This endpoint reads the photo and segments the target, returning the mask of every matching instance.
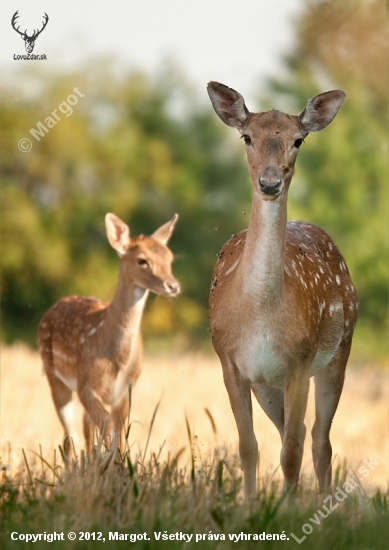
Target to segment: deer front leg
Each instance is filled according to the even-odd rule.
[[[86,410],[84,410],[83,419],[83,431],[85,440],[86,450],[89,455],[93,454],[92,453],[93,447],[94,427],[94,424],[89,414]]]
[[[223,368],[224,382],[226,387],[237,426],[239,435],[239,452],[242,464],[244,475],[245,497],[249,499],[255,496],[256,490],[256,470],[258,458],[258,447],[253,428],[251,393],[251,384],[248,378],[244,378],[235,364],[222,364]]]
[[[281,465],[284,476],[284,488],[287,489],[291,487],[294,491],[297,485],[302,461],[306,428],[304,423],[309,387],[309,378],[306,372],[295,372],[284,391],[284,431],[281,455]]]
[[[128,390],[128,392],[119,404],[112,408],[112,412],[111,414],[113,423],[114,431],[119,437],[119,449],[121,454],[123,454],[125,449],[125,442],[126,442],[124,430],[125,422],[127,418],[129,418],[131,403],[131,394],[132,386],[130,383]]]
[[[80,400],[85,409],[86,413],[84,415],[84,433],[88,452],[91,452],[92,448],[93,430],[94,425],[98,426],[101,435],[106,449],[110,448],[112,444],[114,435],[113,422],[111,416],[104,407],[99,398],[96,397],[92,389],[86,386],[78,390]]]

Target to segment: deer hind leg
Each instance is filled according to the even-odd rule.
[[[252,384],[252,390],[261,407],[276,427],[278,430],[282,441],[284,430],[284,395],[281,389],[268,386],[264,384]]]
[[[309,387],[309,377],[306,373],[297,372],[295,376],[289,381],[284,391],[285,415],[284,431],[281,455],[281,465],[284,476],[284,488],[287,489],[290,487],[294,490],[297,486],[303,456],[304,444],[306,430],[304,420],[306,410]]]
[[[253,428],[251,395],[250,380],[242,376],[239,370],[235,365],[227,363],[223,364],[223,368],[224,380],[237,426],[239,437],[239,452],[242,464],[244,474],[245,494],[247,499],[255,496],[256,488],[256,470],[258,458],[258,447]]]
[[[46,371],[47,376],[49,383],[52,397],[59,419],[63,427],[65,432],[64,451],[68,461],[71,462],[75,460],[74,442],[77,440],[74,424],[74,404],[72,400],[72,391],[58,378],[50,371]]]
[[[328,490],[332,481],[332,469],[331,465],[332,453],[332,449],[329,436],[332,421],[338,405],[343,386],[345,373],[345,369],[351,346],[351,342],[346,345],[339,348],[337,353],[329,365],[314,376],[315,386],[315,404],[316,414],[315,421],[312,431],[312,453],[315,472],[318,479],[319,487],[319,491],[323,492]]]

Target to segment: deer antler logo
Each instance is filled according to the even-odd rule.
[[[17,19],[19,16],[18,11],[16,11],[12,18],[11,23],[14,30],[20,34],[25,42],[25,46],[27,53],[31,54],[34,48],[36,39],[41,33],[47,25],[49,18],[45,12],[44,17],[43,27],[39,30],[34,30],[33,34],[30,37],[27,33],[27,29],[23,32],[19,31],[20,26],[16,28],[15,24],[17,23]]]

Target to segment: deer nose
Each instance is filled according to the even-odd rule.
[[[259,178],[259,185],[260,189],[264,194],[269,195],[274,195],[279,193],[282,181],[282,179],[279,173],[276,169],[272,168],[266,168]]]
[[[170,295],[175,296],[179,294],[181,290],[180,285],[177,280],[167,280],[164,285],[166,290]]]

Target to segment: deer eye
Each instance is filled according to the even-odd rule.
[[[242,137],[246,145],[250,145],[251,143],[251,139],[249,135],[245,134],[243,134]]]
[[[142,258],[137,258],[137,260],[136,260],[138,265],[143,266],[148,266],[148,263],[146,259]]]
[[[294,147],[299,148],[303,142],[304,140],[301,138],[297,138],[299,139],[296,139],[294,143]]]

